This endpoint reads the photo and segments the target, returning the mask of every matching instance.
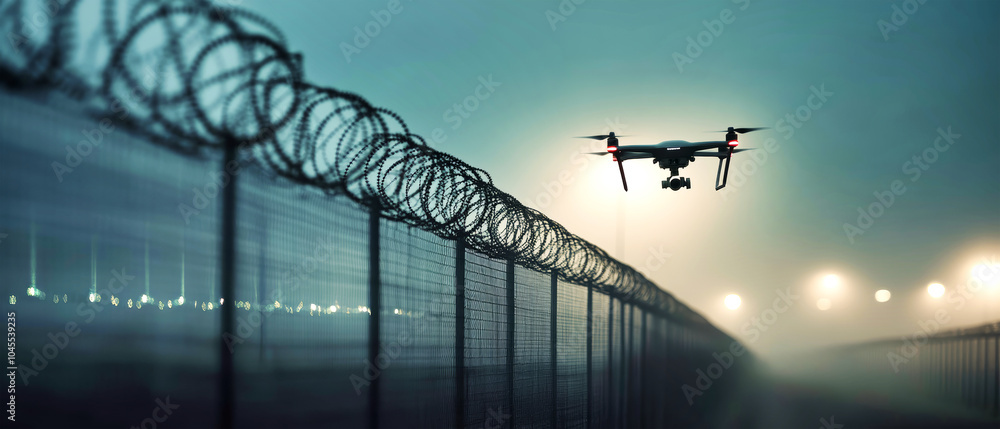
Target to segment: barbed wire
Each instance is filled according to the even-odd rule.
[[[631,267],[612,258],[604,250],[571,233],[561,225],[495,187],[489,174],[452,156],[428,147],[423,138],[411,132],[399,114],[373,105],[359,95],[305,82],[301,55],[289,51],[283,33],[264,18],[236,7],[219,7],[206,0],[184,2],[172,0],[37,1],[13,0],[0,5],[0,28],[9,41],[0,48],[0,81],[13,91],[58,91],[89,104],[96,112],[121,112],[122,123],[154,142],[184,153],[196,154],[238,144],[241,159],[250,160],[285,178],[351,199],[379,211],[381,216],[421,228],[444,238],[466,240],[469,247],[494,258],[513,258],[516,263],[538,270],[556,270],[565,281],[591,285],[608,294],[687,323],[708,325],[707,321]]]

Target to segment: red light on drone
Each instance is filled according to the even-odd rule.
[[[610,146],[606,148],[608,152],[613,152],[617,151],[617,147],[612,146]]]
[[[732,147],[734,147],[738,145],[738,141],[734,139],[735,140],[728,141],[728,145]]]

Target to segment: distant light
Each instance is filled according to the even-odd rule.
[[[213,303],[211,302],[210,301],[207,305],[207,309],[210,310],[212,310],[214,307]],[[204,306],[204,303],[203,304]]]
[[[90,293],[89,296],[89,300],[90,302],[94,302],[95,300],[95,295],[94,293]]]
[[[223,305],[224,301],[224,298],[220,298],[220,302],[219,304],[220,306]]]
[[[143,303],[147,303],[149,299],[149,296],[145,294],[144,293],[141,297],[141,302]]]
[[[280,308],[281,306],[280,302],[276,301],[275,300],[274,307],[276,308]]]
[[[335,306],[331,305],[329,308],[329,312],[333,313],[337,311],[337,308]]]
[[[9,304],[13,305],[16,304],[16,296],[14,295],[10,295],[9,300]]]
[[[725,297],[724,303],[727,308],[731,310],[737,309],[741,304],[741,299],[738,295],[734,294],[730,294]]]
[[[817,302],[816,304],[818,309],[822,311],[825,311],[830,309],[832,305],[831,301],[827,298],[820,298]]]
[[[30,296],[36,296],[38,293],[38,289],[33,286],[32,286],[27,289],[27,294]]]
[[[824,286],[829,289],[834,289],[838,287],[840,283],[840,280],[838,276],[831,274],[825,277],[823,281]]]
[[[177,299],[177,304],[179,305],[183,305],[184,303],[184,297],[182,296]]]
[[[887,290],[881,289],[883,290],[878,290],[875,294],[875,300],[878,302],[886,302],[890,300],[891,296],[891,292]]]
[[[173,306],[173,302],[172,300],[168,300],[167,305],[168,308],[172,308]]]
[[[736,140],[730,140],[732,141],[728,141],[728,145],[732,147],[734,147],[738,145],[738,141]]]
[[[935,298],[939,298],[943,295],[945,291],[945,287],[939,283],[933,283],[928,286],[927,290],[931,297]]]
[[[314,303],[311,303],[310,306],[310,311],[316,311],[317,307]]]

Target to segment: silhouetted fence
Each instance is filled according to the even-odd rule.
[[[1000,342],[1000,323],[987,324],[979,327],[939,332],[937,321],[928,320],[929,327],[922,326],[920,331],[902,338],[858,344],[838,349],[833,356],[843,368],[853,367],[862,369],[871,373],[886,374],[905,378],[906,383],[914,393],[938,398],[943,401],[960,403],[986,411],[995,417],[1000,416]]]
[[[303,82],[299,56],[289,53],[278,30],[253,14],[196,1],[184,7],[168,1],[87,3],[6,2],[0,27],[11,28],[40,12],[50,17],[32,36],[0,48],[0,77],[4,83],[0,169],[1,277],[18,320],[18,361],[22,417],[41,426],[101,427],[163,421],[163,399],[179,405],[165,416],[175,426],[502,427],[652,427],[701,425],[741,377],[743,363],[722,369],[712,353],[729,351],[734,341],[637,272],[494,187],[487,174],[428,147],[394,113],[372,106],[356,95]],[[720,369],[696,395],[682,389],[712,365]]]

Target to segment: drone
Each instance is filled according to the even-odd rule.
[[[725,131],[716,131],[727,133],[724,141],[691,142],[680,140],[671,140],[652,145],[633,145],[619,146],[619,138],[628,136],[616,136],[614,132],[604,135],[585,136],[577,137],[598,140],[607,140],[607,152],[591,152],[592,155],[612,155],[612,160],[618,164],[624,190],[629,191],[622,163],[627,160],[652,158],[653,164],[658,164],[661,169],[670,169],[670,176],[661,183],[663,189],[669,188],[675,191],[685,188],[691,189],[691,179],[679,176],[679,170],[686,167],[698,157],[715,157],[719,159],[719,166],[716,179],[716,191],[726,187],[731,156],[735,153],[754,149],[752,148],[738,148],[738,135],[767,128],[763,127],[753,128],[738,128],[730,127]]]

